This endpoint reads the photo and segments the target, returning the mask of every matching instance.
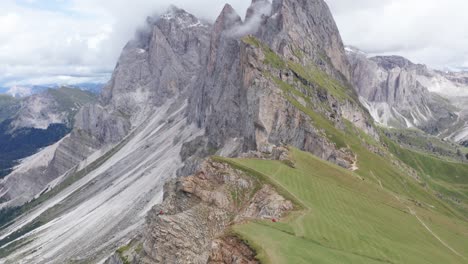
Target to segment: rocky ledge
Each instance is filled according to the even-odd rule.
[[[227,263],[245,264],[259,263],[255,258],[256,253],[240,239],[230,233],[230,226],[250,220],[259,219],[279,219],[294,208],[293,202],[287,200],[276,192],[275,188],[255,177],[250,176],[220,160],[212,158],[205,161],[196,174],[170,182],[165,185],[164,202],[160,205],[155,206],[147,216],[147,225],[141,236],[119,251],[107,260],[106,264],[129,263]]]

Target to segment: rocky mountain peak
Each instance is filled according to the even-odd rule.
[[[171,7],[167,12],[159,17],[148,18],[146,27],[139,31],[135,39],[129,42],[124,49],[114,72],[112,79],[103,91],[102,98],[105,105],[110,104],[126,115],[133,116],[154,106],[160,106],[168,99],[173,98],[183,92],[191,79],[198,71],[200,67],[204,62],[208,48],[212,25],[199,19],[182,9]]]
[[[323,68],[330,74],[333,74],[333,71],[337,71],[348,80],[350,76],[349,67],[340,34],[329,8],[324,0],[274,0],[272,4],[272,10],[267,22],[260,32],[261,38],[267,42],[275,51],[287,57],[292,57],[295,51],[300,50],[306,54],[308,54],[315,64],[332,64]]]
[[[352,56],[362,56],[367,57],[368,55],[367,53],[363,51],[356,47],[347,45],[345,48],[346,53]]]
[[[306,109],[314,111],[329,124],[343,129],[346,125],[343,118],[372,132],[373,128],[365,113],[351,95],[351,89],[342,83],[348,75],[348,65],[344,49],[338,30],[327,6],[323,0],[275,0],[272,6],[268,1],[254,0],[244,22],[229,4],[225,6],[213,26],[205,23],[181,9],[173,8],[159,18],[148,18],[147,28],[125,47],[109,83],[102,93],[103,104],[84,107],[78,115],[76,124],[70,136],[58,145],[49,167],[55,170],[52,178],[44,180],[42,187],[71,169],[80,174],[82,166],[93,166],[90,188],[76,196],[63,198],[73,204],[83,201],[106,206],[108,201],[114,202],[116,219],[103,219],[98,210],[92,210],[97,214],[79,211],[54,223],[53,232],[45,239],[55,242],[45,248],[38,242],[30,246],[44,252],[59,245],[62,252],[74,248],[78,241],[93,240],[86,247],[63,256],[60,260],[86,252],[90,254],[98,254],[96,244],[112,248],[111,239],[127,240],[139,222],[138,216],[158,201],[152,197],[159,197],[161,184],[171,177],[189,175],[206,155],[235,156],[247,151],[273,154],[275,146],[291,145],[346,168],[356,161],[353,153],[329,137]],[[84,228],[76,224],[73,230],[68,228],[69,219],[83,223],[95,223]],[[115,230],[128,230],[117,235],[101,228],[104,224]],[[67,241],[57,240],[57,234]]]
[[[416,65],[409,60],[401,56],[376,56],[378,57],[373,57],[371,60],[375,61],[377,64],[387,70],[389,70],[395,68],[405,68]]]
[[[210,47],[208,62],[208,72],[211,73],[213,72],[215,66],[215,62],[217,58],[220,54],[218,51],[222,45],[220,42],[224,41],[229,35],[226,32],[235,28],[242,24],[242,20],[240,16],[236,12],[232,6],[227,3],[222,10],[220,14],[216,20],[213,26],[213,30],[211,34]]]
[[[223,8],[215,23],[214,24],[214,34],[218,34],[222,31],[233,27],[242,23],[242,19],[241,18],[230,4],[226,4]]]
[[[425,65],[415,64],[402,56],[379,56],[369,58],[358,52],[347,52],[352,66],[353,80],[354,87],[360,96],[361,100],[378,123],[391,127],[404,128],[416,127],[424,130],[429,133],[438,134],[455,121],[452,107],[435,92],[434,87],[438,87],[442,83],[449,83],[446,79],[429,69]]]
[[[156,19],[156,24],[160,26],[160,27],[164,27],[164,24],[168,24],[175,27],[179,29],[188,29],[196,27],[208,27],[208,23],[203,21],[202,21],[193,15],[187,12],[183,9],[181,9],[175,6],[171,6],[166,13],[162,15]]]

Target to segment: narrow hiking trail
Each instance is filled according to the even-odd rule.
[[[381,189],[388,192],[403,205],[409,210],[410,214],[414,216],[419,223],[426,229],[429,234],[438,240],[442,245],[461,258],[466,259],[464,256],[454,249],[447,243],[443,240],[433,231],[430,228],[416,213],[411,207],[405,204],[405,200],[401,198],[396,194],[389,190],[385,189],[381,180],[371,171],[371,175],[375,178],[379,185]],[[264,174],[257,170],[253,169],[257,173],[262,174],[266,176],[276,185],[280,187],[299,202],[300,202],[303,208],[297,217],[296,220],[303,218],[307,213],[311,211],[311,209],[303,203],[302,199],[287,190],[286,186],[285,186],[273,177],[281,173],[281,169],[278,169],[273,175],[269,176]],[[357,164],[357,156],[353,168],[358,169]]]
[[[371,175],[377,180],[382,190],[383,189],[384,191],[384,188],[380,179],[377,178],[373,172],[374,171],[370,171]]]
[[[390,191],[389,191],[399,202],[406,206],[411,214],[411,215],[415,216],[419,223],[435,238],[443,245],[448,249],[457,255],[463,258],[463,259],[467,259],[444,241],[426,225],[422,220],[411,207],[405,204],[399,196]],[[371,173],[374,177],[379,183],[381,189],[385,190],[380,179],[377,178],[371,170]]]
[[[408,205],[407,207],[410,211],[410,213],[416,217],[416,218],[428,232],[440,242],[447,248],[457,255],[463,258],[463,259],[467,259],[466,258],[451,247],[444,241],[440,238],[422,221],[416,213],[416,212],[412,210]]]
[[[357,165],[358,161],[358,157],[356,154],[355,157],[354,161],[351,166],[350,170],[354,172],[360,169],[359,168]]]

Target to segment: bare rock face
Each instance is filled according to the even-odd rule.
[[[90,135],[94,138],[96,146],[94,147],[98,148],[99,144],[118,143],[123,137],[127,135],[131,128],[131,125],[128,119],[120,113],[116,111],[111,112],[99,105],[92,105],[82,108],[81,110],[75,118],[75,128],[74,133],[82,133]]]
[[[273,52],[285,64],[290,61],[306,67],[313,65],[346,87],[350,74],[347,60],[339,33],[326,4],[322,1],[273,1],[273,5],[266,1],[258,0],[253,2],[247,13],[246,18],[243,22],[230,6],[226,5],[213,27],[207,67],[201,72],[191,92],[188,110],[189,120],[205,128],[210,145],[218,149],[236,141],[238,145],[235,152],[226,154],[234,156],[242,152],[259,149],[270,144],[278,145],[289,144],[346,167],[347,155],[327,140],[319,130],[312,125],[310,118],[287,100],[276,78],[292,85],[296,74],[288,69],[266,63]],[[331,105],[333,113],[329,113],[339,124],[342,117],[349,120],[372,136],[378,138],[370,119],[358,103],[339,102],[326,92],[310,96],[317,98],[322,97],[322,101],[337,102]],[[247,34],[253,34],[254,38],[271,49],[267,54],[262,49],[248,44],[244,41]],[[314,86],[305,80],[304,85]]]
[[[255,255],[247,246],[232,238],[217,239],[229,225],[244,219],[259,219],[280,218],[284,213],[293,209],[292,203],[279,196],[271,186],[265,185],[257,191],[257,187],[260,183],[256,180],[233,168],[226,164],[208,160],[203,165],[201,170],[196,174],[166,185],[164,203],[152,209],[147,218],[147,230],[145,234],[143,248],[147,261],[140,263],[259,263],[253,259]],[[226,259],[231,259],[232,262],[222,262]]]
[[[59,204],[69,218],[78,214],[80,223],[89,224],[89,229],[99,234],[88,247],[107,241],[114,235],[88,219],[97,219],[112,199],[113,214],[105,219],[106,228],[122,227],[116,237],[135,227],[142,213],[159,200],[159,182],[152,181],[153,173],[160,175],[157,179],[162,182],[171,177],[179,170],[182,176],[199,168],[196,174],[166,183],[163,203],[150,210],[140,244],[136,243],[131,252],[122,252],[110,259],[110,263],[258,263],[251,257],[254,253],[237,240],[224,236],[227,226],[248,219],[262,219],[279,218],[292,209],[293,204],[277,193],[274,188],[224,163],[210,159],[198,166],[204,156],[216,153],[223,156],[234,156],[250,151],[261,156],[282,160],[292,167],[294,163],[280,146],[291,145],[346,168],[351,168],[355,155],[344,145],[333,142],[320,125],[321,120],[339,129],[345,128],[347,119],[372,136],[377,137],[368,114],[362,109],[348,82],[350,76],[346,57],[338,31],[328,8],[323,0],[275,0],[271,3],[263,0],[254,0],[244,21],[227,4],[213,26],[207,24],[182,10],[175,8],[159,18],[148,18],[148,28],[138,33],[137,38],[124,48],[111,80],[102,93],[101,104],[83,108],[76,118],[76,124],[69,138],[59,145],[51,162],[57,176],[68,168],[72,169],[97,149],[115,146],[131,132],[136,135],[105,163],[109,167],[100,167],[89,174],[97,178],[74,193],[72,205]],[[63,224],[68,218],[61,217],[50,223],[77,239],[89,239],[90,235],[73,232],[80,225]],[[55,250],[64,259],[76,253],[70,243]],[[74,209],[83,205],[81,198],[91,207],[98,203],[99,207],[88,214]],[[44,230],[45,239],[57,237],[57,230]],[[32,244],[30,255],[44,250],[41,245]],[[102,192],[110,196],[86,200],[89,193],[99,196]],[[111,216],[122,220],[124,224],[115,223]],[[69,238],[62,235],[55,243]],[[314,119],[314,114],[318,114],[320,121]],[[74,252],[60,252],[63,248]],[[313,68],[315,72],[303,72]]]
[[[348,80],[350,79],[349,65],[345,54],[342,40],[335,22],[327,4],[322,0],[274,0],[272,4],[272,9],[271,16],[265,21],[266,25],[260,29],[260,33],[261,39],[265,40],[273,49],[288,58],[295,53],[295,49],[301,50],[309,56],[317,64],[327,64],[322,61],[324,57],[331,62],[332,67],[325,65],[322,69],[333,76],[338,77],[337,71]],[[295,46],[291,45],[293,42]]]
[[[76,110],[80,109],[76,115],[74,125],[70,135],[60,142],[48,164],[42,165],[37,169],[14,175],[25,179],[9,180],[15,185],[18,181],[24,185],[20,189],[6,183],[4,189],[10,189],[10,193],[4,197],[12,200],[20,194],[22,198],[14,205],[20,205],[32,198],[44,189],[47,184],[68,172],[73,172],[81,162],[100,149],[109,148],[116,145],[128,135],[131,130],[139,126],[151,115],[153,110],[170,100],[177,101],[180,106],[187,97],[186,89],[206,61],[211,25],[196,18],[183,10],[173,7],[161,18],[147,18],[147,28],[138,32],[136,38],[128,43],[124,49],[109,84],[104,89],[101,96],[101,102],[88,105],[77,105]],[[26,125],[42,127],[54,123],[72,123],[68,112],[60,112],[61,106],[47,96],[32,96],[26,103],[30,106],[22,108],[24,113],[21,118],[16,121],[15,125]],[[36,120],[34,124],[30,124],[32,120]]]
[[[209,41],[209,32],[212,26],[196,18],[183,10],[173,7],[165,14],[158,18],[148,18],[146,28],[138,33],[136,39],[128,43],[124,49],[109,84],[105,87],[102,96],[104,104],[109,104],[126,115],[135,117],[137,113],[151,106],[159,106],[168,100],[182,94],[205,60]]]
[[[101,105],[94,105],[83,108],[77,116],[77,123],[71,138],[75,135],[80,135],[77,141],[91,140],[97,149],[103,146],[120,142],[129,132],[133,128],[137,127],[151,114],[155,107],[158,107],[170,100],[179,102],[181,105],[187,96],[186,90],[204,63],[208,52],[209,34],[211,25],[178,8],[171,7],[168,12],[160,17],[151,17],[147,18],[146,28],[139,31],[134,40],[130,41],[123,50],[110,82],[104,89],[101,98]]]
[[[64,111],[61,111],[59,103],[48,93],[42,93],[44,94],[39,94],[28,97],[22,101],[18,112],[12,123],[12,131],[19,128],[28,127],[40,129],[47,129],[49,125],[54,124],[69,124],[68,112]]]
[[[252,123],[248,120],[246,91],[242,86],[240,54],[240,43],[238,39],[231,36],[230,30],[238,26],[243,22],[230,5],[226,5],[214,25],[210,43],[210,49],[207,66],[200,73],[189,98],[189,106],[188,110],[189,120],[196,123],[198,126],[206,128],[208,138],[216,148],[221,148],[229,138],[241,138],[246,148],[254,148],[254,141],[252,133],[254,129]]]
[[[442,134],[444,130],[456,124],[460,115],[454,104],[450,102],[450,96],[447,92],[461,85],[447,79],[443,73],[432,70],[423,65],[413,63],[405,58],[397,56],[389,56],[368,58],[366,54],[353,48],[348,48],[348,56],[351,62],[353,70],[353,84],[360,97],[362,103],[366,106],[373,117],[379,123],[390,127],[405,128],[416,127],[432,134]],[[446,86],[445,92],[439,91],[439,86]],[[465,93],[468,93],[468,85]]]
[[[56,89],[49,89],[37,94],[26,97],[20,100],[18,108],[15,114],[10,117],[12,121],[10,125],[12,131],[22,128],[27,128],[46,129],[53,124],[62,124],[68,127],[71,127],[73,123],[73,117],[82,106],[94,103],[98,100],[95,95],[87,92],[72,88],[63,87]]]
[[[129,132],[131,128],[130,121],[119,113],[115,111],[111,112],[108,109],[96,104],[83,107],[75,117],[75,124],[74,128],[68,137],[63,140],[56,150],[54,157],[48,167],[47,174],[55,178],[67,172],[89,156],[94,152],[105,146],[114,145],[120,142]]]
[[[261,263],[255,259],[255,252],[250,248],[243,243],[239,238],[231,236],[226,237],[214,240],[212,244],[212,251],[208,260],[207,264],[254,264]]]
[[[114,255],[113,255],[108,259],[103,263],[105,264],[125,264],[121,258],[116,254]]]
[[[71,140],[77,136],[73,135],[64,136],[60,141],[45,148],[38,153],[19,162],[20,164],[6,177],[0,180],[0,196],[2,200],[1,207],[13,206],[19,206],[29,201],[42,191],[52,181],[72,168],[80,161],[91,153],[90,150],[94,149],[95,142],[80,141],[80,142]],[[83,105],[94,103],[97,101],[96,97],[89,93],[69,88],[61,88],[57,89],[50,89],[38,94],[23,98],[17,112],[11,117],[10,130],[6,133],[11,133],[12,137],[26,133],[21,129],[30,128],[45,130],[52,125],[60,125],[64,127],[64,134],[68,132],[73,123],[73,117]]]

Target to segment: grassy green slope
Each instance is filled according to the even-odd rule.
[[[267,72],[263,73],[280,87],[285,98],[294,106],[309,116],[314,126],[323,129],[325,136],[339,148],[347,148],[357,156],[358,171],[350,172],[305,153],[293,150],[297,163],[296,168],[291,168],[280,162],[236,159],[228,162],[253,174],[261,175],[279,188],[280,192],[298,201],[305,210],[294,213],[282,223],[252,222],[233,229],[258,250],[260,260],[275,263],[468,263],[466,250],[468,246],[468,212],[466,192],[468,188],[468,164],[452,162],[401,147],[381,133],[381,142],[376,141],[345,120],[345,129],[338,129],[333,122],[320,113],[320,108],[310,96],[322,88],[330,95],[339,100],[355,101],[352,93],[347,93],[346,88],[335,82],[315,67],[306,67],[284,60],[252,36],[243,40],[246,44],[262,48],[265,55],[265,63],[286,71],[291,71],[312,85],[305,88],[303,81],[296,80],[292,83],[287,83]]]
[[[468,245],[468,228],[466,223],[455,217],[450,217],[433,210],[415,205],[410,198],[392,192],[384,187],[369,181],[363,181],[358,175],[321,160],[309,154],[296,150],[292,150],[296,163],[296,169],[277,161],[235,159],[228,162],[269,177],[269,181],[283,188],[300,201],[304,209],[277,223],[259,221],[237,226],[232,228],[260,252],[259,258],[266,263],[466,263],[467,259],[458,255],[464,254]],[[434,234],[430,232],[423,224],[424,223]],[[439,241],[435,236],[439,237],[443,242]]]
[[[418,171],[423,180],[433,192],[440,198],[462,213],[465,220],[468,220],[468,164],[442,160],[429,154],[427,154],[404,148],[389,139],[385,139],[390,151],[407,165]]]
[[[265,55],[264,63],[286,71],[291,71],[301,78],[306,80],[310,85],[305,88],[303,82],[296,79],[293,84],[285,82],[267,72],[263,74],[272,80],[283,92],[284,97],[294,106],[309,116],[315,127],[323,129],[325,136],[339,148],[347,148],[353,152],[358,159],[359,175],[366,180],[382,185],[398,194],[407,196],[419,203],[432,207],[444,214],[460,217],[468,217],[468,208],[465,204],[453,202],[446,203],[435,197],[435,191],[425,186],[436,186],[432,177],[424,177],[429,169],[439,179],[445,179],[451,177],[468,178],[468,164],[451,163],[434,158],[437,162],[434,164],[443,164],[436,169],[430,168],[421,169],[415,166],[409,158],[401,157],[396,148],[406,153],[402,148],[388,140],[385,135],[381,133],[382,141],[391,147],[384,147],[381,142],[376,141],[354,126],[349,122],[345,121],[345,129],[336,129],[335,124],[318,111],[320,109],[311,96],[323,89],[330,95],[339,100],[355,101],[352,93],[347,90],[351,88],[340,86],[337,82],[314,66],[306,67],[284,59],[253,37],[244,38],[245,43],[254,47],[260,47]],[[463,182],[456,186],[449,182],[441,181],[437,186],[441,192],[449,195],[458,194],[453,197],[461,198],[458,193],[450,191],[455,188],[467,190],[468,186]],[[426,159],[427,155],[412,151],[410,155]],[[451,176],[455,171],[457,176]],[[376,151],[369,151],[372,147]],[[442,184],[445,188],[441,189]]]
[[[448,160],[452,160],[459,161],[463,160],[468,152],[468,148],[463,147],[456,143],[448,141],[444,141],[439,138],[435,136],[429,135],[420,130],[412,128],[410,129],[405,129],[383,128],[385,135],[401,145],[417,151],[430,153]]]

